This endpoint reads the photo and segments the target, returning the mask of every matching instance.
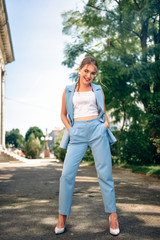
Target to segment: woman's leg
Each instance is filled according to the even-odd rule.
[[[104,203],[105,212],[110,213],[110,228],[114,229],[118,229],[119,228],[116,210],[116,203],[115,199],[114,182],[112,176],[112,164],[110,148],[106,130],[107,130],[104,124],[100,124],[95,130],[96,130],[94,136],[94,141],[92,138],[92,141],[90,145],[91,147],[94,158],[99,182],[102,193],[102,195]]]
[[[57,226],[57,228],[62,229],[60,228],[64,228],[67,216],[65,215],[63,215],[59,214]]]
[[[102,193],[104,204],[105,212],[110,213],[116,212],[115,198],[114,183],[112,176],[112,165],[110,148],[106,132],[106,128],[103,124],[98,126],[96,130],[96,134],[94,137],[94,141],[92,141],[91,146],[92,151],[94,158],[99,182]]]
[[[110,227],[113,229],[118,229],[119,227],[117,213],[115,212],[116,213],[111,213],[110,216]]]
[[[59,202],[59,214],[64,215],[69,215],[71,210],[72,197],[73,193],[74,186],[75,182],[75,179],[79,165],[88,147],[86,143],[75,144],[73,143],[74,144],[69,144],[64,162],[64,164],[62,174],[60,180]]]

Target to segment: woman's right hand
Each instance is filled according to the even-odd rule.
[[[69,131],[71,127],[71,125],[67,130]]]
[[[69,130],[71,126],[69,121],[67,117],[67,112],[66,101],[65,90],[63,93],[62,100],[61,115],[61,119],[67,130],[69,131]]]

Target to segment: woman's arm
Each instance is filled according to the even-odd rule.
[[[69,122],[67,117],[67,113],[66,100],[65,91],[64,91],[62,96],[62,100],[61,115],[61,119],[67,130],[68,130],[72,127],[71,126]]]
[[[103,100],[104,104],[104,108],[105,116],[104,115],[105,119],[104,125],[105,124],[108,129],[109,127],[108,118],[106,114],[105,101],[105,97],[102,89]]]

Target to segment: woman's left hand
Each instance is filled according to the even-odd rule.
[[[108,129],[109,127],[109,125],[107,121],[105,121],[104,124]]]

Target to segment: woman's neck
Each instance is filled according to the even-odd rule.
[[[87,92],[92,90],[92,88],[91,84],[84,84],[80,83],[80,85],[79,90],[77,85],[76,87],[76,91],[78,89],[79,92]]]

